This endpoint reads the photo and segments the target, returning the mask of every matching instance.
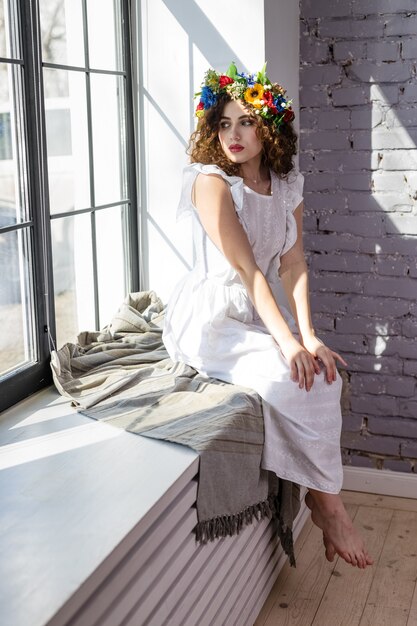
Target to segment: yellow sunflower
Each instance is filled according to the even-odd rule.
[[[263,104],[264,104],[263,99],[264,90],[263,86],[259,83],[255,83],[252,87],[247,88],[244,94],[245,101],[249,103],[253,106],[258,109],[262,108]]]

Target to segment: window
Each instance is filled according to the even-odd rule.
[[[75,341],[78,331],[104,327],[127,292],[138,288],[135,170],[128,0],[0,0],[0,369],[0,410],[50,382],[49,354],[52,347]]]

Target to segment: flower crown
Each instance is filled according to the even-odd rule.
[[[283,123],[292,121],[296,116],[290,105],[292,101],[285,98],[286,90],[277,83],[272,83],[266,75],[266,62],[261,70],[256,74],[238,73],[236,65],[232,62],[225,74],[221,74],[212,69],[208,70],[205,75],[205,79],[201,86],[202,90],[194,95],[200,98],[196,108],[196,115],[199,119],[204,116],[204,112],[215,104],[220,94],[227,93],[234,100],[242,100],[245,104],[254,108],[254,112],[267,120],[271,120],[278,130]]]

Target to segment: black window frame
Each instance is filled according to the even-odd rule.
[[[22,52],[20,61],[1,57],[0,62],[17,63],[23,66],[23,105],[24,129],[26,136],[26,152],[29,219],[0,229],[0,234],[30,226],[32,232],[31,263],[33,270],[34,326],[38,357],[36,362],[27,364],[0,377],[0,412],[30,395],[51,384],[50,354],[56,343],[56,333],[52,257],[51,225],[52,219],[63,218],[66,214],[49,215],[48,166],[44,98],[43,91],[43,67],[71,69],[70,65],[66,66],[42,62],[42,45],[41,41],[39,0],[16,0],[17,16]],[[93,226],[96,211],[113,206],[129,205],[129,215],[126,241],[128,250],[125,256],[125,268],[128,273],[129,291],[139,291],[139,250],[136,169],[136,152],[132,71],[131,0],[120,0],[121,10],[124,71],[93,70],[94,72],[125,76],[125,111],[126,170],[128,197],[117,202],[72,212],[71,216],[87,212],[91,214]],[[98,304],[97,259],[93,259],[96,330],[99,325]],[[83,9],[83,33],[87,33],[87,0],[81,0]],[[84,71],[89,78],[91,72],[88,63],[88,43],[86,37],[84,41],[87,62]],[[91,133],[91,103],[88,103],[88,114]],[[89,148],[90,168],[92,167],[91,134]],[[94,251],[96,248],[94,226],[92,233]]]

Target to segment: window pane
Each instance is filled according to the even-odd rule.
[[[0,265],[1,269],[0,292],[0,316],[1,320],[0,329],[0,376],[12,370],[35,361],[36,355],[33,326],[34,322],[33,291],[31,279],[31,259],[29,237],[29,229],[22,229],[17,231],[10,231],[6,233],[0,233]]]
[[[56,317],[57,345],[58,349],[65,342],[74,342],[79,332],[86,330],[94,330],[95,326],[92,253],[91,226],[91,215],[83,214],[78,216],[54,219],[51,224],[52,237],[54,284]]]
[[[10,57],[7,53],[8,43],[6,37],[5,9],[4,4],[4,0],[0,0],[0,57]]]
[[[40,0],[40,13],[42,44],[42,60],[45,62],[85,67],[85,61],[82,12],[82,4],[81,0]]]
[[[26,180],[26,174],[23,155],[24,151],[21,114],[23,109],[21,95],[21,70],[20,66],[0,62],[0,227],[13,225],[26,219],[26,200],[25,196]]]
[[[15,0],[0,0],[0,56],[4,58],[11,58],[16,59],[20,58],[20,44],[18,32],[18,20],[16,10]]]
[[[79,72],[56,69],[44,69],[46,122],[48,159],[48,171],[51,214],[70,211],[91,206],[89,170],[88,141],[88,131],[86,105],[85,75]]]
[[[87,0],[88,37],[89,41],[89,61],[90,67],[96,69],[119,70],[123,70],[123,58],[121,44],[121,9],[119,0]]]
[[[124,237],[126,230],[128,207],[114,207],[98,211],[96,213],[97,255],[100,327],[108,324],[122,302],[128,290],[125,268],[128,262]]]
[[[126,198],[126,186],[125,123],[124,78],[118,76],[91,74],[91,89],[93,137],[94,172],[95,194],[95,205],[108,204]]]

